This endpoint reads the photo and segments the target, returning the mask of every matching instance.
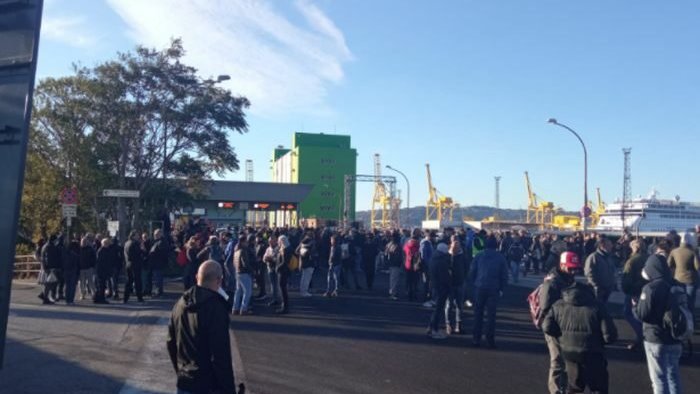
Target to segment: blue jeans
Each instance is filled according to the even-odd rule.
[[[519,275],[520,266],[520,262],[514,261],[512,261],[508,264],[510,264],[510,269],[513,282],[514,283],[518,283],[519,279],[518,275]]]
[[[649,373],[654,394],[677,394],[681,393],[681,386],[679,370],[679,360],[682,353],[682,344],[670,345],[665,345],[647,342],[644,343]]]
[[[474,316],[473,341],[478,344],[481,343],[483,322],[484,318],[484,312],[486,311],[487,316],[486,327],[486,331],[485,335],[488,342],[492,344],[495,340],[495,327],[496,309],[498,304],[499,292],[497,289],[486,289],[476,288],[474,294],[475,297]]]
[[[444,312],[446,303],[449,293],[449,289],[434,289],[437,294],[437,300],[436,305],[431,316],[430,325],[431,331],[435,332],[439,331],[440,323],[440,317]]]
[[[643,326],[641,321],[636,318],[633,311],[632,300],[632,296],[626,294],[623,309],[623,314],[626,320],[634,331],[636,335],[636,342],[641,344],[643,340]]]
[[[268,266],[268,274],[270,285],[271,285],[272,301],[279,301],[280,297],[279,290],[279,285],[277,277],[278,276],[276,271],[274,267],[272,267]]]
[[[233,308],[234,310],[247,311],[249,307],[252,294],[252,276],[247,273],[236,274],[236,281],[237,285],[234,297],[234,303]]]
[[[156,294],[161,295],[163,294],[164,290],[164,282],[163,273],[162,269],[155,269],[154,267],[153,272],[153,278],[157,290]]]
[[[698,286],[695,284],[686,284],[685,286],[687,297],[688,295],[688,306],[695,320],[697,320],[696,315],[695,317],[696,311],[695,313],[696,294],[698,290]]]
[[[327,277],[327,287],[326,292],[328,293],[337,292],[338,289],[340,276],[342,267],[339,265],[335,265],[333,266],[329,266]],[[333,286],[330,284],[333,283]]]

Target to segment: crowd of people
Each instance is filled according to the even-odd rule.
[[[696,235],[671,233],[661,238],[647,239],[626,233],[617,240],[593,233],[562,236],[551,233],[530,234],[525,231],[489,232],[447,228],[442,231],[394,230],[272,228],[214,229],[204,226],[188,226],[166,237],[157,229],[151,237],[132,232],[122,248],[117,239],[90,235],[67,242],[57,234],[36,250],[43,267],[41,281],[46,286],[40,297],[47,304],[62,299],[72,304],[78,288],[82,300],[91,295],[95,303],[106,303],[108,298],[119,299],[120,277],[124,273],[123,302],[127,303],[133,292],[140,303],[145,295],[156,297],[163,293],[163,271],[173,261],[181,266],[184,290],[190,290],[197,282],[197,273],[205,262],[219,264],[221,275],[220,293],[227,301],[232,315],[253,315],[253,305],[267,305],[280,314],[290,313],[290,286],[299,291],[301,297],[341,297],[344,292],[375,288],[375,274],[385,271],[389,278],[386,294],[391,300],[403,299],[432,309],[426,335],[436,340],[465,333],[463,311],[472,307],[472,346],[496,347],[496,317],[498,305],[509,282],[517,283],[522,276],[544,273],[544,282],[536,290],[534,323],[543,333],[550,355],[549,389],[550,393],[600,392],[608,392],[608,374],[604,346],[617,340],[617,330],[607,307],[611,294],[619,289],[625,294],[624,317],[636,335],[626,348],[645,353],[654,393],[680,393],[679,361],[683,344],[682,333],[675,332],[668,311],[694,311],[700,269]]]

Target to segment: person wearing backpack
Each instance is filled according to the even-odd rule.
[[[673,394],[682,393],[679,369],[679,362],[682,352],[682,341],[673,336],[671,326],[666,319],[670,311],[672,290],[675,283],[672,278],[672,274],[667,262],[667,258],[670,248],[669,240],[660,240],[657,245],[656,252],[648,258],[642,272],[643,277],[649,281],[643,288],[638,302],[635,308],[636,315],[643,322],[644,344],[650,378],[654,394]]]
[[[418,285],[419,273],[422,268],[422,263],[419,249],[420,229],[414,229],[410,239],[405,244],[403,248],[404,254],[404,268],[406,276],[406,284],[409,301],[415,301],[418,289]]]
[[[593,393],[608,393],[609,385],[609,375],[607,369],[607,361],[604,351],[604,345],[614,343],[617,338],[617,329],[603,302],[599,301],[590,285],[575,282],[570,286],[561,290],[561,298],[553,304],[547,313],[542,324],[542,329],[547,335],[557,338],[561,347],[561,355],[564,360],[568,377],[568,384],[567,393],[584,393],[587,387]],[[566,252],[561,255],[569,256]]]
[[[504,239],[504,244],[508,243],[510,246],[508,248],[505,254],[508,260],[511,276],[514,283],[518,283],[519,279],[519,275],[520,267],[522,261],[525,254],[525,249],[521,242],[520,237],[515,236],[507,243]]]
[[[533,318],[538,329],[542,329],[542,322],[556,302],[562,298],[562,290],[573,285],[575,281],[575,274],[583,269],[577,254],[573,252],[563,252],[560,257],[560,262],[558,266],[553,268],[545,277],[543,282],[540,287],[533,292],[539,301],[537,306],[531,306],[531,311],[535,310]],[[544,333],[545,339],[548,349],[550,357],[550,365],[548,377],[548,387],[550,394],[557,394],[564,393],[567,386],[567,378],[565,362],[562,356],[560,344],[558,338],[549,335]]]

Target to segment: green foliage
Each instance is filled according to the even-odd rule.
[[[93,67],[75,67],[73,75],[57,78],[46,78],[39,83],[35,92],[32,139],[27,168],[22,222],[23,230],[34,236],[59,230],[61,226],[58,193],[65,186],[76,186],[80,194],[79,216],[74,222],[76,231],[104,231],[106,217],[118,218],[123,226],[129,218],[134,226],[139,226],[141,214],[152,219],[165,205],[176,206],[189,200],[181,188],[165,185],[158,178],[180,178],[182,185],[195,186],[214,173],[219,174],[238,169],[239,162],[228,138],[232,131],[242,133],[249,129],[243,112],[249,105],[248,100],[218,87],[210,80],[202,80],[196,69],[180,62],[185,53],[181,40],[177,39],[161,51],[138,46],[133,52],[119,53],[116,58]],[[113,200],[101,198],[101,191],[106,188],[126,188],[139,190],[145,198],[115,205]]]

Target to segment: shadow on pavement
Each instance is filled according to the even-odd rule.
[[[0,391],[4,393],[64,393],[79,394],[114,393],[118,392],[123,383],[110,376],[89,369],[61,356],[43,351],[23,343],[8,338],[6,346],[5,363],[4,367],[0,372]]]

